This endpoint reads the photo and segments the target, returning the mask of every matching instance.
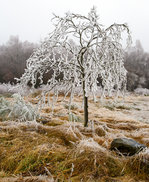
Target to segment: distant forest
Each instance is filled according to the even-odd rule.
[[[18,36],[10,36],[9,40],[8,41],[5,45],[1,45],[0,48],[0,83],[9,83],[7,82],[13,83],[15,82],[14,78],[16,77],[19,78],[22,74],[23,73],[26,66],[26,61],[30,56],[32,54],[33,50],[37,45],[29,42],[27,41],[24,42],[20,41]]]
[[[15,79],[13,78],[19,78],[24,72],[24,70],[26,66],[26,60],[29,58],[33,51],[38,45],[34,43],[31,43],[27,41],[24,42],[20,41],[18,36],[11,36],[7,43],[4,45],[0,45],[0,83],[6,83],[10,82],[11,83],[15,83]],[[127,77],[127,88],[130,92],[139,87],[146,88],[148,88],[149,90],[149,53],[144,52],[144,51],[139,40],[137,40],[136,43],[135,47],[132,47],[129,51],[125,53],[125,66],[128,72]],[[46,77],[45,80],[47,80]]]

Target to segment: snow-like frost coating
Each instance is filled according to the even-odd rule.
[[[88,14],[88,16],[83,16],[79,14],[66,13],[64,17],[61,17],[54,15],[53,22],[55,28],[44,41],[39,48],[35,50],[31,56],[27,61],[27,67],[25,72],[19,80],[22,87],[26,85],[30,82],[34,88],[36,84],[38,79],[39,84],[43,84],[43,77],[44,73],[49,73],[51,70],[53,73],[47,83],[49,86],[49,91],[52,90],[57,95],[61,87],[65,88],[65,94],[71,93],[71,99],[75,93],[75,88],[81,87],[87,98],[91,92],[94,96],[96,92],[97,94],[99,84],[98,79],[100,77],[102,81],[102,85],[104,89],[110,94],[115,87],[117,91],[126,88],[126,70],[124,67],[124,51],[122,47],[122,33],[126,32],[128,36],[127,41],[128,45],[131,41],[130,33],[127,24],[113,24],[107,28],[103,28],[105,27],[99,23],[99,18],[94,7]],[[61,79],[59,78],[61,75]]]
[[[95,152],[99,151],[105,153],[106,151],[106,149],[105,148],[101,146],[91,138],[87,139],[80,140],[80,141],[77,147],[77,150],[81,153],[85,151],[86,150],[97,151]]]

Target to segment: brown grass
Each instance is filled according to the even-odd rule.
[[[88,128],[84,128],[81,119],[70,123],[67,107],[68,101],[68,97],[63,104],[55,104],[53,116],[51,113],[52,109],[46,106],[42,111],[42,117],[36,122],[26,122],[22,123],[11,121],[0,122],[0,181],[4,182],[13,181],[17,182],[26,181],[43,181],[47,182],[52,180],[57,181],[70,181],[75,182],[83,180],[92,182],[96,181],[107,182],[133,182],[137,181],[142,182],[149,181],[149,159],[148,150],[144,151],[137,155],[130,157],[118,156],[116,153],[109,150],[111,142],[115,137],[127,137],[132,138],[139,142],[149,146],[149,124],[140,122],[136,115],[131,114],[136,111],[131,105],[135,102],[144,102],[144,98],[137,98],[132,96],[125,99],[125,104],[129,106],[130,110],[124,107],[122,109],[116,108],[112,111],[100,104],[89,101],[89,117],[91,121]],[[79,118],[83,118],[81,97],[75,97],[75,106],[72,110],[72,113]],[[28,98],[35,104],[34,97]],[[62,101],[62,96],[58,99]],[[137,110],[136,112],[141,112],[141,110]],[[119,98],[119,102],[123,99]],[[141,103],[140,105],[136,107],[141,107]],[[110,97],[106,102],[110,100]]]

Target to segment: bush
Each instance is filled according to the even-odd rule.
[[[5,99],[2,97],[0,99],[0,120],[2,120],[8,118],[8,115],[11,111],[10,103]]]
[[[0,97],[0,118],[2,121],[5,120],[16,120],[16,119],[20,121],[31,121],[36,119],[37,115],[36,111],[31,104],[31,103],[24,101],[20,94],[13,94],[13,96],[11,96],[15,99],[12,101],[8,101],[2,97],[1,99]]]
[[[140,95],[149,96],[149,89],[145,88],[137,88],[136,90],[135,88],[135,93]]]

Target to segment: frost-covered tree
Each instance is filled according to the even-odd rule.
[[[30,80],[31,85],[35,87],[37,80],[37,76],[41,85],[43,82],[43,74],[48,72],[53,71],[52,77],[48,80],[47,85],[48,83],[50,89],[57,93],[61,87],[65,88],[66,93],[71,92],[71,99],[75,92],[75,88],[80,87],[82,88],[83,97],[84,105],[84,126],[88,126],[88,97],[90,93],[95,94],[97,90],[97,86],[98,82],[97,78],[100,77],[105,90],[111,91],[115,85],[118,91],[123,87],[125,87],[126,79],[126,71],[123,64],[124,57],[124,53],[121,42],[122,36],[122,32],[126,32],[128,34],[127,43],[129,43],[130,39],[130,34],[128,26],[125,24],[113,24],[107,28],[103,28],[105,27],[99,23],[99,18],[96,12],[96,9],[93,7],[86,17],[79,14],[75,14],[68,12],[64,17],[54,16],[53,20],[55,28],[53,32],[49,34],[49,35],[37,50],[34,51],[32,55],[27,61],[27,68],[24,73],[20,79],[21,86],[27,85]],[[62,80],[57,78],[62,74]]]

